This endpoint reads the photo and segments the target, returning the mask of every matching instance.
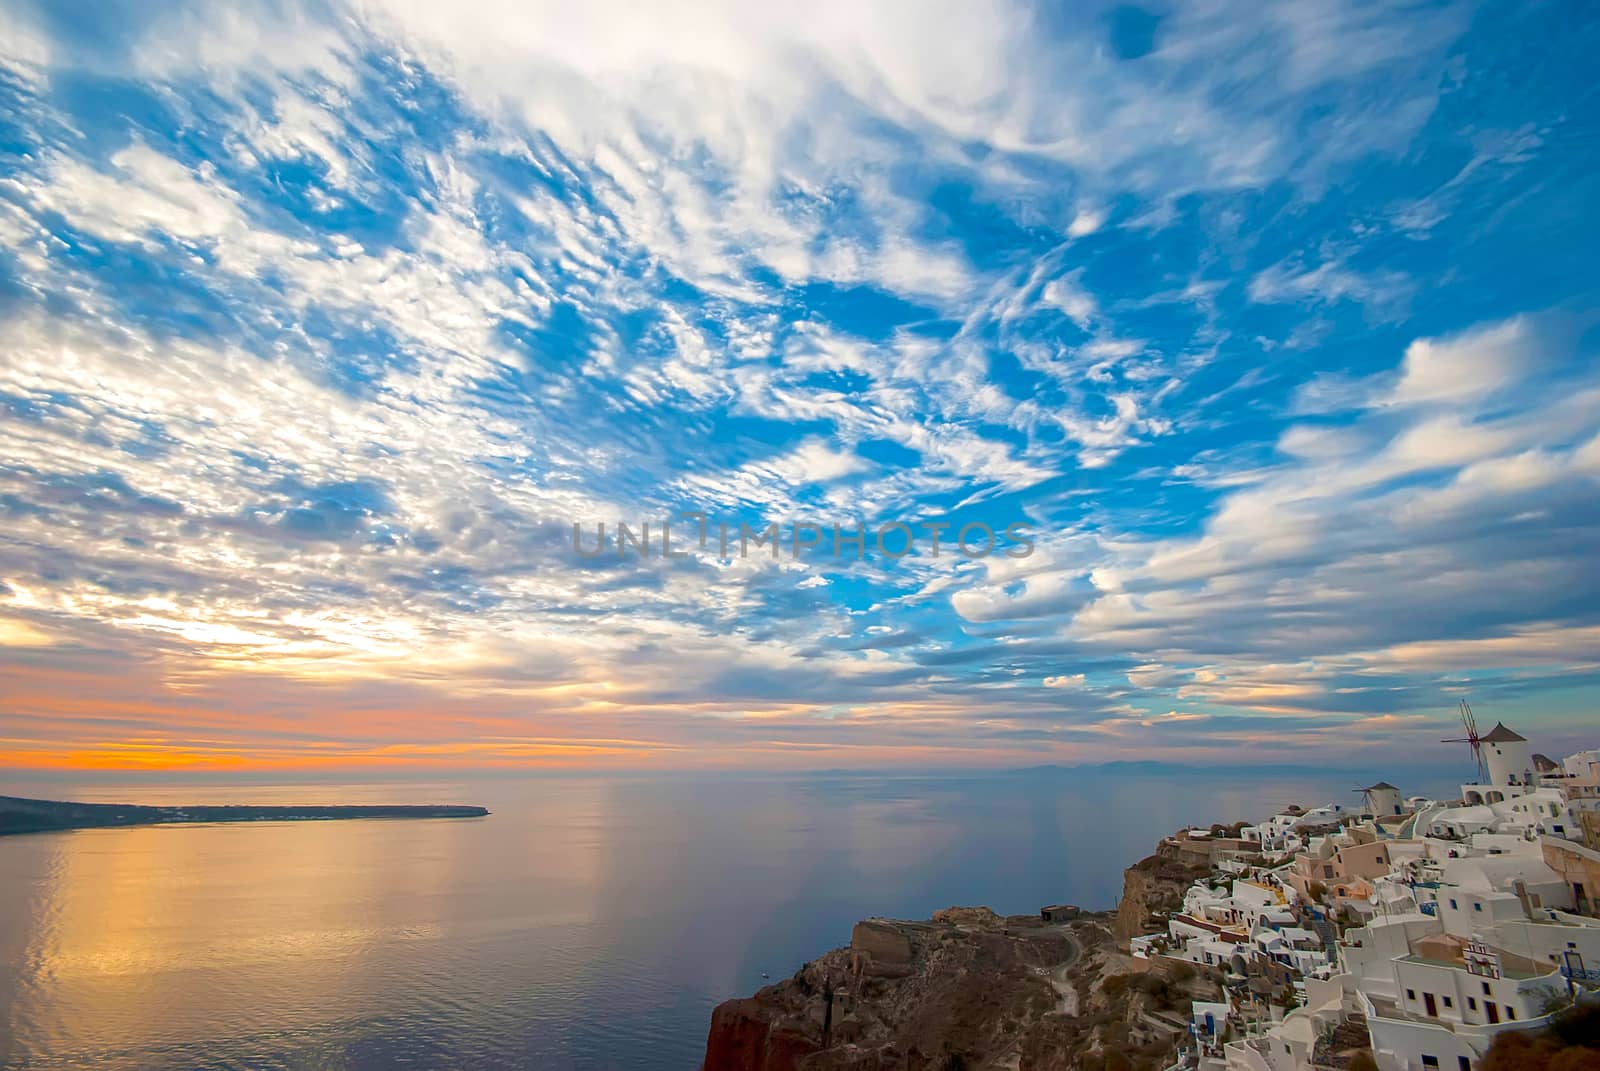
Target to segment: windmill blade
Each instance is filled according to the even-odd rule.
[[[1458,704],[1458,714],[1466,734],[1463,738],[1453,738],[1442,741],[1448,743],[1468,743],[1474,760],[1480,782],[1487,776],[1486,767],[1482,752],[1482,742],[1476,726],[1475,716],[1467,699],[1459,699]]]

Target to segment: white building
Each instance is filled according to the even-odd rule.
[[[1488,854],[1523,853],[1538,855],[1537,838],[1542,835],[1552,835],[1581,841],[1581,824],[1576,815],[1577,810],[1590,805],[1600,807],[1600,799],[1569,799],[1570,789],[1552,785],[1533,788],[1506,786],[1507,796],[1479,785],[1462,785],[1465,796],[1472,798],[1490,797],[1490,802],[1456,805],[1431,804],[1418,811],[1414,828],[1417,835],[1456,842],[1466,841],[1472,849]]]
[[[1341,980],[1313,980],[1306,982],[1306,1005],[1291,1011],[1280,1021],[1273,1023],[1259,1035],[1232,1042],[1225,1046],[1225,1071],[1314,1071],[1313,1057],[1318,1039],[1344,1018],[1344,995]]]
[[[1506,921],[1526,919],[1532,910],[1542,908],[1570,909],[1573,905],[1570,887],[1541,859],[1513,857],[1457,858],[1443,864],[1437,911],[1444,931],[1464,939],[1484,937],[1488,930]]]
[[[1561,764],[1567,776],[1590,784],[1600,784],[1600,749],[1591,749],[1567,756]]]
[[[1574,914],[1554,908],[1533,911],[1532,917],[1503,920],[1485,932],[1484,940],[1527,959],[1560,968],[1567,953],[1575,953],[1588,970],[1600,965],[1600,920]]]
[[[1493,729],[1479,740],[1488,776],[1487,784],[1462,784],[1462,799],[1468,804],[1496,803],[1531,790],[1537,783],[1532,752],[1525,738],[1498,722]]]
[[[1483,944],[1461,942],[1444,935],[1412,941],[1412,951],[1391,961],[1397,1000],[1378,995],[1375,988],[1361,987],[1358,992],[1380,1071],[1468,1071],[1486,1053],[1496,1034],[1506,1029],[1525,1029],[1547,1024],[1546,1007],[1565,990],[1565,980],[1557,969],[1539,970]]]
[[[1367,813],[1377,816],[1399,815],[1405,813],[1406,808],[1403,802],[1400,790],[1395,786],[1384,781],[1380,781],[1362,790]]]
[[[1350,1013],[1362,1013],[1380,1071],[1472,1071],[1499,1032],[1544,1026],[1556,998],[1567,992],[1566,968],[1584,985],[1600,965],[1600,920],[1576,915],[1574,875],[1545,860],[1553,845],[1583,853],[1587,809],[1600,810],[1600,749],[1572,754],[1561,765],[1531,753],[1527,740],[1500,723],[1480,740],[1487,770],[1480,783],[1463,785],[1460,801],[1406,800],[1386,781],[1362,790],[1365,807],[1290,808],[1241,834],[1260,843],[1266,857],[1244,857],[1187,890],[1182,914],[1168,920],[1167,933],[1134,940],[1135,954],[1165,954],[1239,974],[1271,978],[1275,992],[1289,981],[1305,1003],[1276,1022],[1252,1016],[1248,1002],[1234,1008],[1196,1003],[1191,1031],[1199,1043],[1199,1071],[1312,1071],[1316,1046]],[[1344,928],[1334,955],[1323,941],[1329,927]],[[1235,1039],[1223,1044],[1220,1025],[1232,1021]],[[1317,931],[1300,927],[1309,907]]]
[[[1398,1003],[1402,995],[1392,965],[1395,960],[1409,954],[1412,941],[1442,932],[1439,920],[1425,914],[1418,913],[1376,919],[1364,926],[1348,928],[1340,945],[1339,953],[1349,993],[1353,995],[1359,990],[1373,998]]]
[[[1453,807],[1435,805],[1418,814],[1418,832],[1431,837],[1454,840],[1464,840],[1476,833],[1492,831],[1500,820],[1491,807],[1479,803]]]
[[[1328,959],[1321,940],[1315,933],[1298,927],[1285,927],[1277,930],[1263,928],[1252,935],[1252,944],[1258,952],[1306,977],[1329,974]]]
[[[1534,784],[1533,760],[1530,746],[1525,738],[1506,727],[1501,723],[1497,723],[1490,733],[1481,738],[1485,763],[1488,769],[1490,784],[1497,786],[1516,786],[1526,788]]]

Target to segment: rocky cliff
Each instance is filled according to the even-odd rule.
[[[1132,937],[1151,932],[1164,926],[1163,916],[1181,908],[1184,892],[1192,883],[1211,873],[1209,862],[1187,850],[1179,842],[1165,840],[1156,852],[1124,871],[1123,893],[1115,913],[1113,931],[1118,942],[1124,945]]]
[[[921,922],[874,919],[857,924],[849,946],[828,953],[751,998],[728,1001],[715,1009],[707,1044],[704,1071],[924,1071],[1154,1071],[1170,1063],[1189,1000],[1216,992],[1210,980],[1186,971],[1182,978],[1147,972],[1148,962],[1131,960],[1115,950],[1109,916],[1086,915],[1066,923],[1029,916],[1000,917],[985,908],[951,908]]]

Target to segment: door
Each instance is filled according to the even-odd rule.
[[[1499,1011],[1498,1007],[1495,1003],[1485,1001],[1485,1011],[1489,1024],[1498,1024],[1500,1021]]]
[[[1436,997],[1430,993],[1424,993],[1424,998],[1426,1013],[1429,1017],[1437,1017]]]

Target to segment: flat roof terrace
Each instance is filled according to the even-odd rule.
[[[1465,962],[1458,960],[1444,960],[1412,954],[1398,958],[1402,962],[1407,962],[1466,971]],[[1501,966],[1501,976],[1508,979],[1520,981],[1543,977],[1556,969],[1553,967],[1544,971],[1537,971]]]

